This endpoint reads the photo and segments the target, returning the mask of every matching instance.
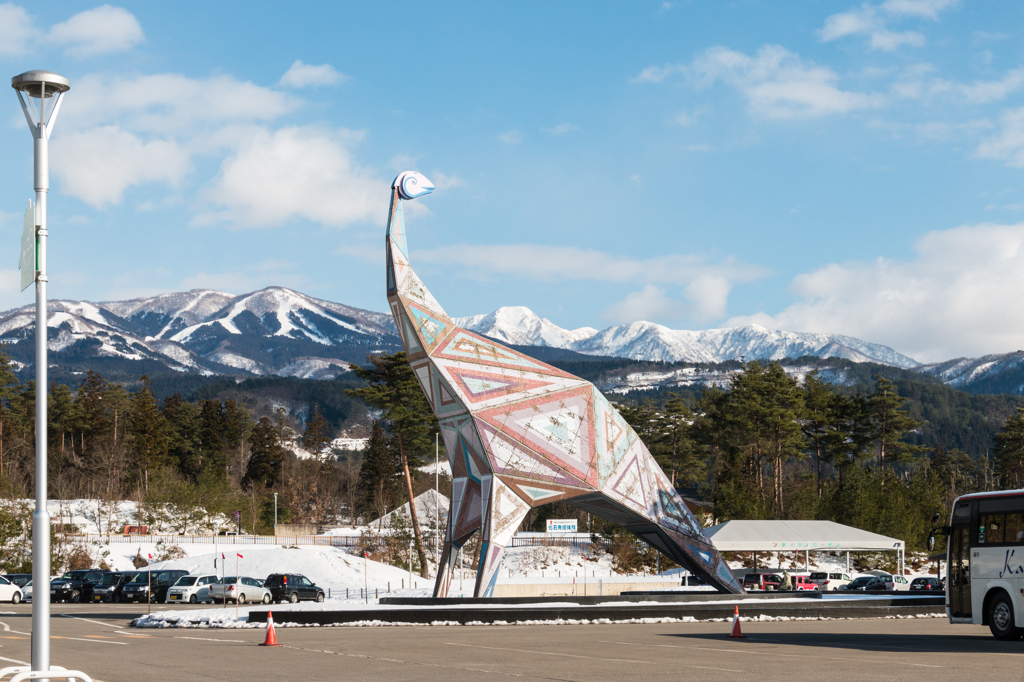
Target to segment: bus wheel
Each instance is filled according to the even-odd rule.
[[[988,609],[988,622],[993,636],[1001,640],[1012,640],[1021,638],[1021,630],[1015,627],[1013,606],[1009,597],[1004,592],[1000,592],[991,599]]]

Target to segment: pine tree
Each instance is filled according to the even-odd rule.
[[[285,458],[285,451],[279,441],[277,429],[269,417],[262,417],[252,429],[250,449],[251,453],[242,483],[246,487],[260,485],[269,488],[275,488],[280,486],[282,473],[282,464]]]
[[[182,475],[193,481],[197,479],[200,471],[199,416],[198,406],[193,403],[185,402],[179,394],[175,394],[165,399],[161,410],[167,424],[168,442],[168,456],[170,461]]]
[[[18,381],[11,367],[11,361],[6,353],[0,352],[0,478],[4,471],[4,458],[5,452],[4,429],[7,419],[8,405],[11,399],[16,395],[18,387]]]
[[[51,447],[55,449],[63,456],[66,450],[66,441],[69,433],[73,434],[75,415],[73,396],[68,386],[52,382],[50,386],[50,394],[48,406],[49,434],[51,441]],[[2,426],[0,426],[0,433],[2,433]],[[72,448],[72,458],[74,453]]]
[[[367,357],[369,367],[351,366],[354,374],[368,384],[365,388],[346,390],[348,394],[361,398],[367,403],[381,410],[382,418],[388,422],[390,432],[395,436],[405,480],[406,493],[409,501],[416,547],[423,577],[427,575],[427,560],[423,545],[417,513],[413,502],[414,498],[410,468],[422,464],[422,456],[433,449],[433,434],[439,427],[421,388],[409,366],[404,351],[393,354],[372,354]]]
[[[377,503],[384,499],[393,498],[396,492],[398,471],[380,420],[374,420],[368,445],[359,471],[358,488],[361,494],[363,510],[379,512]]]
[[[226,467],[227,463],[226,450],[226,436],[223,417],[223,409],[220,401],[210,400],[203,400],[200,406],[198,425],[198,439],[200,444],[199,455],[199,471],[204,472],[212,472],[215,478],[222,479],[226,477]]]
[[[814,458],[816,473],[817,497],[822,498],[822,464],[823,458],[828,457],[826,453],[829,433],[829,418],[835,395],[826,382],[822,379],[816,369],[805,377],[803,388],[804,403],[805,409],[802,421],[802,430],[808,449]]]
[[[903,439],[910,432],[920,427],[921,423],[914,419],[906,409],[907,399],[899,395],[892,381],[878,374],[875,393],[868,398],[868,405],[875,428],[874,439],[877,448],[879,468],[884,469],[888,463],[907,461],[922,452],[925,448],[907,443]]]
[[[1002,485],[1009,488],[1011,484],[1015,488],[1024,487],[1024,408],[1018,407],[1016,415],[1008,418],[1003,427],[994,437],[995,445],[993,449],[993,453],[996,464],[1002,478]]]
[[[680,472],[687,483],[694,484],[703,479],[705,473],[703,463],[697,455],[691,434],[691,430],[694,420],[694,415],[682,397],[670,392],[660,419],[661,442],[665,451],[664,456],[668,460],[672,485],[676,486]]]
[[[168,464],[168,434],[167,421],[158,408],[151,381],[146,375],[141,378],[142,387],[132,396],[127,429],[131,439],[136,469],[144,488],[148,490],[148,483],[151,470]]]
[[[332,441],[329,424],[322,415],[318,406],[314,404],[311,408],[309,416],[306,422],[302,439],[303,447],[314,455],[320,462],[324,461],[329,454],[328,449]]]

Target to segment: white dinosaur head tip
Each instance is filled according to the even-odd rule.
[[[430,193],[436,188],[426,177],[419,173],[414,171],[405,171],[396,177],[392,184],[392,188],[397,188],[402,199],[409,200]]]

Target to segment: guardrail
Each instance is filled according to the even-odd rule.
[[[212,544],[225,545],[241,544],[248,545],[278,545],[352,547],[362,546],[369,543],[381,544],[388,539],[377,536],[334,536],[328,535],[306,536],[265,536],[243,535],[217,536],[153,534],[141,535],[124,535],[81,534],[66,536],[72,540],[76,539],[86,542],[96,542],[114,544],[155,544],[162,541],[166,543],[178,545]]]
[[[242,544],[242,545],[360,547],[369,544],[382,545],[388,543],[388,536],[295,535],[272,536],[254,535],[230,535],[226,536],[149,534],[144,535],[100,534],[68,534],[67,538],[89,543],[126,544],[146,545],[161,542],[177,545],[215,544],[222,545]],[[568,537],[529,537],[513,536],[510,547],[540,547],[551,546],[574,547],[587,547],[594,544],[590,538]],[[430,540],[429,536],[424,536],[424,542]]]

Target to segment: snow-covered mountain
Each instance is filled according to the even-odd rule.
[[[588,327],[572,330],[563,329],[523,307],[501,308],[491,314],[456,319],[459,325],[507,343],[562,348],[590,355],[624,357],[639,360],[674,362],[714,363],[743,358],[773,360],[806,356],[846,358],[858,362],[873,362],[905,368],[915,367],[920,363],[886,346],[865,342],[855,338],[836,334],[828,334],[774,331],[758,326],[698,331],[676,330],[649,322],[635,322],[599,331]]]
[[[50,302],[49,345],[57,368],[74,369],[101,363],[116,369],[117,361],[141,361],[149,367],[214,374],[238,374],[295,376],[305,378],[326,378],[347,371],[348,363],[362,361],[373,350],[396,350],[399,346],[391,316],[319,299],[282,287],[270,287],[241,296],[210,290],[198,290],[130,300],[97,303],[55,300]],[[33,358],[34,306],[0,313],[0,342],[6,343],[6,351],[18,364],[30,364]]]
[[[972,393],[1007,393],[1024,394],[1024,351],[1019,350],[1011,353],[984,356],[979,358],[959,358],[943,362],[922,365],[915,370],[937,377],[947,384]]]

